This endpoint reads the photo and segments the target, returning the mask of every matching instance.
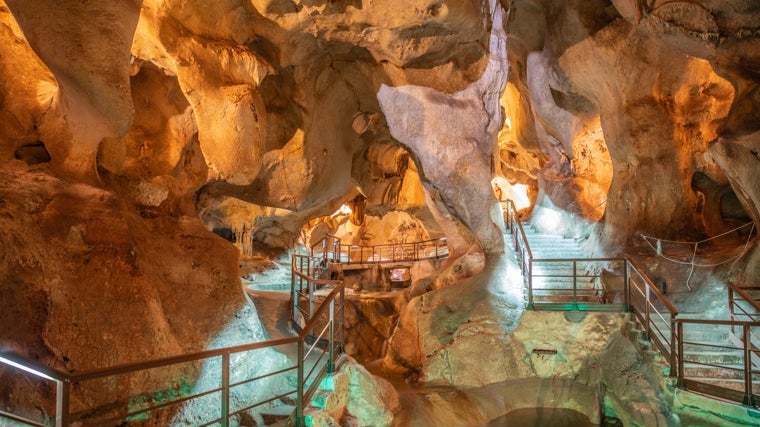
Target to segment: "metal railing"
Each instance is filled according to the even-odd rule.
[[[732,282],[727,283],[729,316],[731,320],[750,321],[760,321],[760,302],[756,301],[749,293],[755,291],[760,291],[760,287],[740,287]]]
[[[316,299],[320,290],[329,289],[333,291],[339,289],[338,299],[342,303],[337,307],[338,312],[334,314],[342,326],[344,315],[345,290],[342,281],[324,279],[320,277],[327,267],[323,258],[297,254],[292,254],[291,281],[291,319],[294,327],[299,328],[309,321],[318,322],[320,318],[320,313],[315,311],[315,307],[322,306],[324,302],[318,304]],[[338,342],[343,342],[343,328],[340,327]],[[325,318],[320,321],[325,322]]]
[[[760,323],[728,320],[693,319],[677,319],[675,323],[677,328],[676,336],[681,338],[677,340],[677,382],[678,387],[717,397],[750,406],[756,406],[760,392],[760,371],[752,361],[758,357],[758,349],[751,345],[751,335],[757,333]],[[686,339],[690,329],[697,332],[703,331],[706,326],[720,328],[726,332],[739,329],[741,340],[734,342],[730,340],[718,343],[698,338]],[[700,352],[707,351],[715,355],[726,355],[727,359],[716,357],[707,361],[701,360],[694,356]],[[688,373],[687,369],[696,372],[692,374]],[[676,369],[672,364],[671,370]]]
[[[750,293],[755,293],[760,291],[760,287],[741,287],[730,281],[727,285],[729,308],[729,317],[730,321],[760,322],[760,303]],[[751,353],[751,361],[753,365],[760,366],[760,357],[755,351],[760,348],[760,330],[749,329],[749,335],[744,336],[744,330],[740,331],[736,328],[732,327],[729,333],[730,340],[735,344],[739,345],[744,342],[753,350]]]
[[[505,226],[512,237],[513,249],[517,253],[524,279],[526,282],[531,275],[530,269],[531,265],[530,261],[533,257],[531,249],[523,228],[515,206],[512,200],[501,201],[503,212],[505,212]]]
[[[628,306],[628,297],[626,279],[626,260],[622,258],[529,258],[527,262],[529,273],[527,277],[528,309],[563,310],[626,311]]]
[[[535,258],[515,206],[511,200],[501,201],[505,216],[505,226],[511,235],[513,247],[517,254],[527,291],[529,309],[563,310],[626,311],[629,305],[628,279],[629,275],[628,261],[623,258]]]
[[[395,243],[367,246],[342,244],[340,238],[332,235],[327,235],[311,247],[311,256],[320,257],[329,262],[348,264],[373,264],[403,262],[410,262],[443,258],[448,257],[449,253],[446,237],[410,243]]]
[[[67,374],[14,354],[0,353],[0,365],[4,365],[7,376],[11,371],[29,381],[39,380],[54,384],[55,415],[34,416],[35,408],[9,407],[11,402],[0,402],[0,417],[35,426],[68,426],[74,423],[81,426],[102,425],[115,425],[124,422],[142,421],[153,416],[168,416],[164,411],[188,404],[208,402],[219,411],[215,418],[197,422],[200,426],[215,425],[228,426],[231,417],[287,399],[295,401],[293,421],[296,426],[305,425],[304,407],[318,387],[323,376],[334,371],[342,343],[344,288],[341,282],[332,281],[333,290],[323,296],[323,301],[303,316],[299,335],[291,337],[212,350],[72,374]],[[295,363],[258,373],[250,377],[241,374],[247,370],[237,366],[252,359],[242,356],[264,350],[292,352],[294,346],[297,357]],[[167,369],[181,377],[196,376],[200,368],[213,371],[214,385],[200,390],[191,390],[188,384],[173,383],[166,387],[165,381]],[[295,383],[257,398],[253,397],[250,388],[262,382],[277,379],[279,384],[290,384],[295,377]],[[300,270],[295,273],[304,283],[319,282]],[[145,384],[162,383],[161,388],[147,389]],[[92,390],[105,391],[100,395],[92,396]],[[110,390],[113,395],[104,392]]]
[[[507,230],[511,235],[527,288],[529,309],[610,311],[618,309],[631,312],[634,319],[642,326],[645,336],[665,358],[670,367],[668,375],[675,379],[678,387],[752,406],[757,403],[760,389],[760,310],[760,304],[748,294],[747,290],[760,290],[760,288],[740,288],[732,284],[728,286],[730,320],[681,319],[674,305],[636,264],[627,258],[558,258],[548,259],[534,258],[520,219],[512,202],[502,200]],[[730,343],[716,344],[699,338],[685,339],[685,334],[707,326],[726,327]],[[701,362],[688,356],[696,348],[706,348],[736,356],[741,362],[737,365],[719,361]],[[695,367],[720,368],[723,372],[704,370],[705,379],[687,375],[687,364],[691,370]],[[736,378],[724,381],[725,372],[736,372]]]
[[[678,333],[675,323],[679,312],[669,299],[665,296],[645,273],[635,264],[630,260],[626,259],[627,294],[628,292],[629,309],[634,319],[642,326],[646,339],[650,340],[658,351],[665,356],[671,368],[670,376],[675,376],[675,368],[678,364],[678,355],[677,351]]]

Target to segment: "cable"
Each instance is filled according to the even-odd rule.
[[[693,271],[693,267],[713,267],[724,264],[728,262],[739,258],[746,254],[755,228],[754,222],[750,222],[735,229],[717,236],[697,242],[674,241],[662,239],[656,239],[650,236],[640,234],[649,247],[657,254],[657,256],[674,263],[684,265],[692,265],[692,273]],[[740,253],[725,260],[711,264],[701,264],[695,262],[696,254],[698,245],[705,242],[738,230],[750,224],[752,225],[743,249]],[[673,243],[694,245],[694,249],[691,262],[677,260],[664,255],[663,256],[660,241]],[[651,243],[650,239],[658,242],[657,248]],[[691,272],[689,276],[691,278]]]
[[[719,238],[737,231],[749,225],[752,225],[754,229],[754,222],[751,221],[747,223],[718,235],[699,241],[679,241],[663,239],[659,239],[641,234],[642,237],[646,239],[651,239],[671,243],[682,244],[687,245],[698,244]]]

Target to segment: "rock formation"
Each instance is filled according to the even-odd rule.
[[[640,233],[675,240],[705,240],[747,224],[728,244],[737,261],[697,275],[705,286],[727,280],[756,285],[760,272],[760,249],[755,238],[760,221],[760,6],[754,0],[571,0],[453,1],[151,0],[102,3],[73,0],[1,0],[0,5],[0,210],[0,346],[69,373],[205,348],[245,303],[240,290],[240,267],[274,260],[330,231],[364,244],[402,241],[412,237],[447,237],[451,254],[446,264],[415,281],[399,310],[386,362],[426,378],[443,377],[438,359],[424,360],[434,349],[422,337],[441,326],[433,323],[419,335],[423,308],[432,303],[446,307],[446,289],[484,271],[490,259],[504,250],[500,229],[503,225],[493,188],[523,184],[533,205],[552,206],[593,225],[595,252],[611,255],[641,250]],[[358,199],[364,205],[359,225],[337,209]],[[488,347],[489,324],[472,329],[474,345]],[[456,346],[442,350],[450,360],[471,356]],[[685,290],[683,271],[674,269],[671,277]]]

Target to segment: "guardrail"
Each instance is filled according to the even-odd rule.
[[[322,272],[325,267],[324,258],[297,254],[292,254],[291,281],[291,319],[294,327],[301,328],[307,321],[325,323],[333,318],[338,319],[341,326],[338,330],[339,336],[337,340],[330,339],[330,342],[336,341],[342,344],[343,340],[343,324],[345,304],[345,290],[342,281],[336,280],[320,279]],[[330,288],[332,293],[338,290],[338,294],[334,297],[340,301],[337,312],[332,312],[327,320],[321,318],[322,313],[315,311],[315,306],[321,306],[325,303],[316,304],[317,291]]]
[[[730,281],[727,286],[729,315],[731,320],[760,321],[760,302],[756,301],[749,293],[755,291],[760,291],[760,287],[740,287]]]
[[[669,376],[675,376],[678,363],[677,343],[680,336],[675,325],[679,312],[669,299],[663,294],[646,274],[635,264],[630,260],[626,259],[626,274],[629,309],[634,319],[643,327],[646,338],[652,342],[657,350],[664,355],[671,368]]]
[[[625,258],[532,258],[527,261],[529,273],[527,279],[528,309],[563,310],[626,311],[629,304],[626,282]]]
[[[502,202],[507,230],[511,234],[513,245],[519,259],[528,294],[528,309],[609,311],[618,309],[631,312],[633,317],[643,328],[646,337],[665,358],[670,367],[668,375],[675,379],[678,387],[755,407],[760,389],[760,350],[760,304],[745,291],[759,288],[740,288],[732,284],[728,286],[730,320],[680,319],[678,310],[639,267],[628,258],[560,258],[548,259],[534,258],[527,238],[513,203],[507,200]],[[724,363],[707,363],[686,359],[684,348],[711,348],[716,350],[734,352],[741,355],[741,368]],[[684,339],[684,332],[705,325],[721,325],[727,328],[732,345],[718,345],[710,342]],[[685,365],[715,367],[742,373],[738,381],[712,382],[687,377]]]
[[[741,340],[734,345],[717,344],[704,341],[695,341],[682,339],[678,339],[678,387],[691,390],[754,407],[758,401],[757,398],[760,393],[760,372],[751,361],[759,356],[757,348],[751,345],[751,335],[755,333],[760,326],[760,322],[749,322],[725,320],[690,319],[677,319],[676,324],[678,329],[677,336],[684,337],[685,329],[691,327],[700,328],[706,325],[720,325],[729,330],[741,329]],[[687,358],[684,350],[685,346],[706,349],[718,352],[736,352],[740,359],[739,368],[733,363],[717,361],[705,362]],[[735,372],[740,373],[738,380],[731,381],[718,377],[708,377],[701,379],[688,378],[685,372],[687,364],[693,366],[699,366],[711,368],[720,368],[726,372]]]
[[[35,408],[10,407],[11,402],[0,402],[0,419],[5,418],[35,426],[68,426],[76,422],[78,426],[111,425],[144,420],[152,416],[161,416],[161,412],[187,404],[208,402],[219,411],[215,418],[196,422],[201,426],[214,425],[229,426],[231,417],[283,399],[295,400],[293,422],[299,427],[305,425],[304,406],[316,390],[323,375],[334,372],[342,341],[344,287],[341,282],[332,281],[333,289],[324,295],[322,303],[304,316],[298,336],[198,352],[190,354],[78,373],[69,375],[14,354],[0,353],[0,365],[5,365],[7,375],[11,371],[30,380],[55,384],[55,416],[34,416]],[[237,368],[256,356],[256,352],[278,350],[292,353],[295,346],[296,361],[288,366],[265,369],[251,377],[241,376],[246,370]],[[189,385],[178,382],[154,389],[143,389],[142,383],[155,383],[157,378],[165,379],[167,370],[181,373],[180,377],[196,375],[201,368],[205,370],[213,370],[214,385],[202,390],[191,390]],[[254,397],[251,391],[263,382],[276,380],[278,384],[291,384],[294,376],[296,384],[271,392],[268,388],[265,397]],[[87,398],[98,400],[86,405],[77,393],[85,390],[112,390],[114,395],[104,394]],[[305,282],[316,282],[299,270],[296,275]]]
[[[320,257],[329,262],[348,264],[378,264],[383,263],[406,262],[445,258],[449,253],[446,237],[410,243],[395,243],[367,246],[342,244],[340,238],[332,235],[327,235],[311,247],[311,256]]]
[[[733,321],[760,322],[760,303],[749,292],[760,292],[760,287],[741,287],[730,281],[727,285],[729,308],[729,319]],[[732,327],[729,333],[729,337],[733,343],[739,345],[745,342],[753,350],[751,354],[751,361],[753,365],[760,366],[760,357],[754,350],[760,349],[760,330],[754,330],[750,327],[749,335],[744,335],[744,330],[740,331],[736,328]]]
[[[521,271],[526,282],[531,275],[531,265],[530,261],[533,257],[531,249],[523,228],[514,203],[510,200],[501,201],[503,212],[506,212],[505,225],[512,238],[513,248],[518,256],[520,263]]]

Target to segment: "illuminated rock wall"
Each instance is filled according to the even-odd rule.
[[[760,222],[757,169],[760,146],[760,13],[754,1],[707,0],[691,2],[622,0],[522,1],[241,1],[150,0],[118,2],[7,0],[0,5],[0,139],[3,239],[0,276],[1,345],[63,369],[76,370],[202,348],[244,302],[239,290],[239,254],[275,257],[306,241],[302,226],[313,227],[360,194],[367,198],[366,229],[354,230],[367,245],[401,237],[378,219],[399,210],[426,236],[447,235],[453,257],[424,286],[413,287],[419,295],[480,273],[488,257],[504,250],[492,178],[528,186],[530,198],[598,222],[599,241],[609,252],[621,252],[642,232],[673,238],[705,238],[749,221]],[[724,276],[756,284],[760,253],[752,241],[747,254]],[[210,231],[229,228],[239,248]],[[119,349],[119,353],[91,351],[100,345]]]

